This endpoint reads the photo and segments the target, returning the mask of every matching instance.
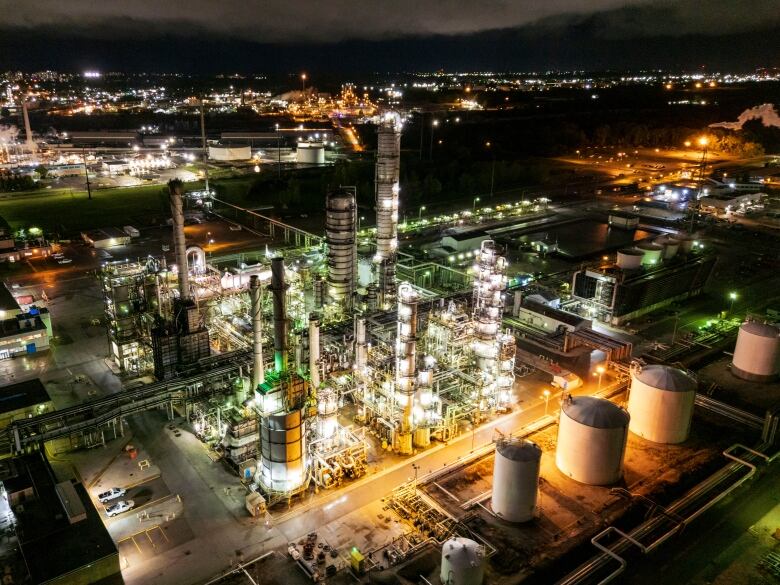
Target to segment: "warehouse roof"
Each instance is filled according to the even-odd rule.
[[[38,378],[28,380],[5,386],[0,387],[0,413],[5,413],[14,411],[50,401],[51,399],[42,383]]]

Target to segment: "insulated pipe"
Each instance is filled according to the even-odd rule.
[[[320,374],[319,370],[320,362],[320,318],[318,314],[313,312],[309,316],[309,367],[310,383],[313,388],[318,388],[320,384]]]
[[[252,386],[253,390],[257,390],[258,386],[264,382],[263,354],[262,341],[262,315],[260,298],[261,294],[259,279],[257,275],[251,275],[249,284],[251,304],[251,315],[253,334],[253,355]]]
[[[285,271],[283,257],[274,257],[271,262],[271,271],[272,275],[270,289],[273,295],[274,337],[274,357],[275,371],[279,373],[286,371],[288,358],[287,353],[287,326],[286,303],[286,294],[287,286],[285,280]]]
[[[186,243],[184,229],[184,222],[182,186],[182,182],[176,178],[168,182],[172,218],[175,255],[178,269],[178,285],[181,301],[188,300],[190,296],[188,276],[188,267],[186,251]]]

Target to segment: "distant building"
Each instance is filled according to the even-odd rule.
[[[50,315],[47,308],[39,308],[33,305],[24,310],[5,285],[0,284],[0,360],[23,354],[29,354],[47,350],[52,333]]]
[[[208,157],[210,160],[226,162],[233,161],[246,161],[252,159],[251,146],[229,145],[208,145]]]
[[[83,240],[97,249],[128,245],[131,241],[131,236],[127,234],[124,230],[114,227],[108,227],[87,231],[81,233]]]
[[[106,160],[102,162],[102,170],[110,176],[116,176],[121,175],[127,173],[130,169],[130,163],[126,160]]]
[[[722,192],[719,191],[711,193],[700,200],[700,205],[703,210],[718,213],[723,213],[734,212],[743,209],[747,206],[760,203],[768,196],[764,193],[756,192],[744,192],[730,191]]]
[[[74,480],[58,483],[50,466],[41,452],[5,461],[0,466],[0,480],[15,518],[19,548],[29,575],[13,575],[15,583],[29,582],[50,585],[85,585],[90,584],[111,585],[123,583],[118,551],[89,496],[84,486]]]
[[[43,258],[47,257],[52,253],[51,246],[43,237],[17,238],[9,225],[4,219],[0,217],[0,262],[18,262],[26,259]]]

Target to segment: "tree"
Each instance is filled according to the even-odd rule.
[[[39,165],[35,170],[41,179],[45,179],[47,177],[48,173],[48,168],[43,165]]]

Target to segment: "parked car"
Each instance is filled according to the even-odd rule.
[[[111,506],[105,509],[108,517],[112,517],[130,510],[134,507],[134,500],[122,500]]]
[[[126,494],[126,489],[117,487],[113,487],[108,490],[98,495],[98,498],[101,503],[105,503],[107,502],[123,496]]]

